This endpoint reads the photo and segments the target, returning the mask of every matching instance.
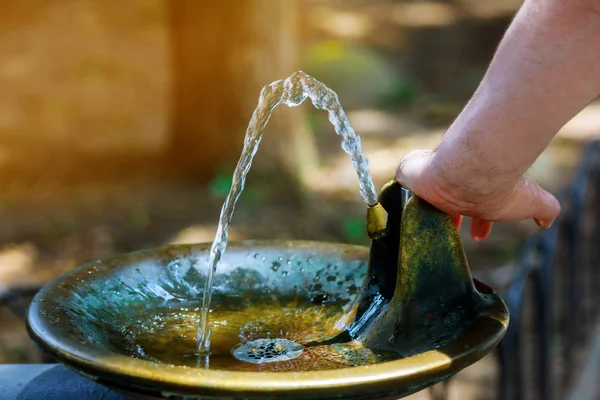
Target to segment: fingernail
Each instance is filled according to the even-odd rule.
[[[554,224],[551,222],[548,223],[541,220],[542,219],[534,218],[534,222],[541,228],[546,229],[548,229]]]

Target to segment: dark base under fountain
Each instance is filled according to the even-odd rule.
[[[38,293],[27,314],[30,337],[42,348],[79,374],[137,398],[302,399],[397,399],[448,378],[490,352],[500,342],[508,325],[508,312],[501,298],[482,283],[472,280],[459,238],[450,217],[415,197],[401,208],[402,187],[393,183],[385,188],[379,200],[389,215],[384,229],[372,242],[371,248],[318,242],[254,241],[231,243],[220,264],[215,282],[211,315],[211,355],[197,356],[196,332],[210,244],[172,246],[133,253],[90,263],[52,281]]]

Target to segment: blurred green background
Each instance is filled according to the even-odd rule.
[[[35,283],[40,284],[84,261],[126,251],[168,243],[212,241],[220,207],[231,183],[231,174],[241,149],[244,131],[262,86],[302,69],[335,90],[362,142],[377,187],[392,178],[398,160],[411,149],[434,147],[476,87],[498,43],[521,2],[517,0],[284,0],[223,0],[212,3],[193,0],[47,0],[3,0],[0,23],[0,289]],[[267,131],[233,221],[231,238],[276,238],[321,240],[368,244],[364,229],[364,210],[355,173],[324,113],[305,105],[292,109],[278,109]],[[600,108],[593,103],[563,129],[552,145],[532,168],[529,174],[553,191],[568,180],[582,143],[600,124]],[[477,245],[462,231],[467,255],[475,272],[510,265],[524,237],[537,229],[531,222],[496,225],[490,239]],[[27,338],[21,321],[6,310],[0,311],[0,362],[37,362],[41,357]]]

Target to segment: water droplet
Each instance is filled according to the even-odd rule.
[[[281,267],[281,263],[276,261],[275,260],[272,264],[272,268],[270,268],[274,271],[276,271]]]
[[[347,293],[350,295],[355,295],[358,291],[358,287],[356,285],[352,285],[346,289]]]

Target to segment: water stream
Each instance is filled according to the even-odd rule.
[[[207,356],[210,352],[210,335],[209,316],[214,278],[218,264],[227,246],[228,232],[236,204],[243,190],[246,177],[258,148],[265,128],[273,111],[278,105],[283,104],[292,107],[300,105],[308,97],[317,109],[326,110],[328,114],[328,118],[337,133],[342,139],[342,148],[350,157],[353,165],[357,172],[361,194],[367,206],[375,205],[377,201],[377,195],[368,166],[368,161],[362,153],[360,139],[351,126],[338,100],[337,94],[325,85],[300,70],[284,80],[276,81],[264,87],[261,91],[258,104],[253,114],[246,132],[242,153],[234,172],[230,191],[222,207],[217,230],[209,255],[209,269],[205,285],[200,318],[197,334],[198,354]]]

